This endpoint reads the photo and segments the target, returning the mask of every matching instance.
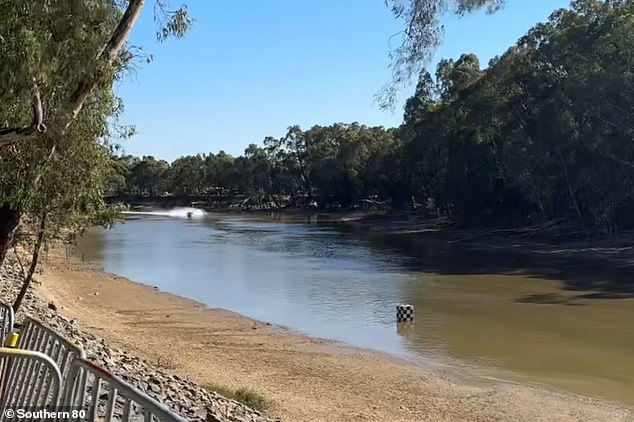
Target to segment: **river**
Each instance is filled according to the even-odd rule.
[[[634,300],[630,295],[614,294],[615,276],[591,263],[570,263],[526,257],[499,251],[476,251],[412,236],[376,234],[348,225],[321,223],[314,219],[291,221],[251,216],[212,214],[186,220],[182,212],[132,216],[110,230],[93,230],[80,240],[79,251],[86,261],[103,266],[106,270],[169,292],[195,299],[213,308],[223,308],[318,337],[339,340],[352,345],[386,352],[399,357],[462,368],[488,376],[546,384],[576,393],[634,404]],[[395,304],[408,303],[415,306],[415,324],[396,327]]]

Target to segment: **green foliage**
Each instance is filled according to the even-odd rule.
[[[34,86],[38,87],[43,99],[48,122],[53,122],[60,117],[64,104],[86,75],[97,72],[96,55],[108,40],[121,15],[121,11],[109,1],[86,2],[9,0],[0,0],[3,17],[0,21],[0,112],[0,125],[9,127],[30,124],[32,117],[31,107]]]
[[[107,206],[104,200],[105,188],[123,184],[121,160],[113,160],[113,141],[132,134],[134,130],[118,126],[117,119],[123,109],[121,101],[113,94],[113,84],[135,60],[134,48],[124,43],[143,2],[112,0],[78,1],[52,0],[35,1],[17,0],[0,0],[3,17],[0,24],[0,134],[22,133],[12,128],[29,128],[40,116],[48,129],[47,133],[23,139],[18,136],[0,148],[0,208],[13,217],[27,216],[27,220],[46,220],[45,241],[79,231],[96,224],[109,226],[116,219],[118,208]],[[192,23],[184,6],[170,11],[166,0],[157,0],[155,12],[162,40],[169,36],[182,37]],[[9,240],[16,226],[12,224],[1,227],[0,264],[4,258]],[[33,113],[34,103],[43,113]]]
[[[115,116],[116,112],[111,97],[103,95],[102,104],[89,107],[69,129],[64,135],[53,138],[47,135],[37,142],[29,142],[14,150],[8,158],[0,163],[0,201],[10,204],[24,214],[39,217],[46,214],[47,226],[46,240],[57,238],[70,232],[74,233],[96,224],[108,226],[113,222],[118,210],[105,204],[104,199],[104,188],[105,182],[115,170],[110,148],[106,140],[108,133],[108,117]]]
[[[632,2],[580,0],[572,3],[571,10],[557,10],[546,23],[537,25],[485,71],[478,71],[474,60],[442,61],[437,72],[438,96],[430,102],[428,74],[421,77],[424,86],[409,103],[402,132],[411,167],[418,171],[416,187],[421,195],[427,196],[444,205],[464,220],[494,222],[513,225],[553,218],[575,218],[584,228],[595,227],[611,233],[616,227],[616,215],[631,207],[634,178],[634,150],[632,146],[633,84]]]
[[[69,16],[67,2],[3,2],[3,8],[9,18],[0,23],[1,53],[6,59],[0,65],[0,120],[7,126],[29,125],[28,118],[32,118],[31,105],[35,86],[42,97],[48,125],[53,126],[66,115],[66,99],[70,97],[84,76],[95,63],[94,56],[106,42],[121,16],[121,11],[107,2],[96,2],[92,8],[81,2],[74,2],[72,8],[74,13]],[[19,144],[0,151],[0,202],[23,214],[38,216],[46,214],[51,235],[60,230],[74,230],[96,222],[108,223],[112,212],[105,205],[103,199],[103,179],[110,170],[110,155],[107,140],[110,136],[109,119],[118,115],[121,110],[120,102],[112,95],[109,85],[115,77],[113,68],[78,119],[64,131],[53,130],[36,141]]]
[[[188,30],[193,24],[193,18],[189,15],[186,5],[182,5],[178,8],[174,10],[169,8],[169,2],[166,0],[155,0],[155,19],[159,25],[159,28],[156,35],[159,41],[164,41],[170,37],[183,38]]]
[[[111,87],[132,58],[129,50],[107,67],[93,60],[122,15],[120,2],[101,0],[89,8],[76,1],[76,12],[66,25],[65,1],[32,2],[0,0],[6,18],[0,24],[0,53],[7,59],[0,63],[0,120],[10,127],[30,124],[32,99],[36,90],[42,94],[48,127],[54,127],[66,114],[64,101],[85,78],[97,73],[101,81],[83,111],[67,130],[52,131],[38,140],[0,151],[0,204],[36,216],[46,215],[54,227],[78,229],[94,222],[109,223],[113,215],[103,202],[103,193],[157,196],[169,192],[181,196],[229,196],[240,191],[261,203],[280,203],[283,196],[298,204],[316,199],[320,205],[353,206],[363,200],[377,198],[397,207],[411,207],[415,202],[428,205],[429,210],[472,224],[523,225],[547,220],[572,219],[586,230],[595,229],[614,234],[618,225],[634,225],[629,217],[634,203],[634,102],[634,4],[630,1],[575,0],[569,9],[556,10],[547,22],[538,24],[484,70],[475,54],[440,61],[434,75],[419,68],[439,39],[438,16],[453,8],[458,13],[467,13],[479,7],[499,8],[501,1],[387,1],[395,15],[405,20],[407,27],[402,48],[394,52],[394,78],[399,84],[414,74],[420,74],[415,94],[406,102],[403,125],[396,130],[341,123],[304,129],[292,125],[282,138],[266,137],[262,145],[251,144],[239,158],[222,153],[182,157],[170,164],[152,157],[115,156],[111,143],[124,129],[108,124],[123,110]],[[169,35],[180,37],[191,23],[184,7],[171,11],[162,0],[156,3],[160,40]]]
[[[178,158],[168,168],[165,162],[159,170],[153,157],[144,157],[140,160],[127,156],[117,158],[120,164],[118,180],[125,179],[125,184],[113,185],[112,194],[155,195],[159,192],[168,191],[178,196],[214,196],[236,191],[257,197],[260,203],[265,197],[276,203],[276,197],[285,196],[316,198],[321,203],[329,204],[337,202],[343,206],[351,205],[359,200],[382,193],[388,164],[384,159],[385,154],[396,146],[396,130],[386,130],[380,127],[370,128],[357,123],[347,124],[338,123],[331,126],[316,126],[304,132],[299,126],[290,127],[286,136],[281,139],[266,137],[262,147],[252,144],[246,148],[243,156],[234,158],[222,151],[216,154],[189,156]]]

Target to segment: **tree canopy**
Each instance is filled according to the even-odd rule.
[[[156,166],[154,186],[173,193],[205,196],[222,188],[278,199],[282,195],[312,196],[322,205],[333,203],[348,206],[374,197],[394,207],[411,207],[413,203],[466,224],[488,224],[513,226],[565,220],[587,232],[594,231],[614,235],[618,227],[631,227],[634,189],[634,102],[634,39],[634,4],[629,1],[576,0],[569,9],[556,10],[546,22],[538,24],[484,69],[474,54],[464,54],[455,59],[441,60],[434,75],[422,70],[414,95],[406,101],[403,124],[396,129],[374,128],[355,123],[313,127],[307,130],[293,125],[282,139],[267,137],[261,145],[250,145],[241,157],[234,158],[223,153],[181,158],[170,165]],[[124,190],[137,193],[152,193],[128,176]]]

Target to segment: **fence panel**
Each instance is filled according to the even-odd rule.
[[[116,377],[106,370],[85,359],[78,358],[72,361],[70,374],[64,387],[61,402],[63,407],[67,409],[86,409],[85,419],[98,421],[169,422],[187,422],[184,418],[176,414],[144,393]]]
[[[45,354],[51,358],[57,365],[60,371],[62,378],[62,382],[66,381],[72,360],[76,358],[85,358],[86,354],[83,350],[58,334],[54,331],[35,320],[30,318],[26,318],[20,332],[18,343],[18,348],[26,350],[37,351]]]
[[[0,422],[22,420],[34,420],[30,417],[20,418],[18,414],[11,415],[7,410],[16,412],[19,408],[31,411],[44,410],[52,411],[59,405],[62,379],[60,371],[54,361],[44,353],[10,348],[0,348]]]

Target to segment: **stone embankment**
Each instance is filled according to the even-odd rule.
[[[214,392],[208,391],[194,383],[167,372],[144,360],[138,358],[125,351],[115,349],[107,345],[104,340],[82,330],[75,321],[66,318],[58,313],[55,305],[45,303],[29,291],[16,317],[19,323],[26,315],[43,323],[85,350],[88,358],[165,405],[172,410],[191,421],[220,422],[270,422],[274,421],[261,413],[240,403],[226,398]],[[0,270],[0,301],[10,304],[19,290],[21,282],[19,267],[15,263],[7,262]]]

